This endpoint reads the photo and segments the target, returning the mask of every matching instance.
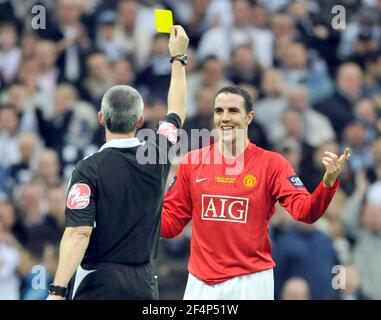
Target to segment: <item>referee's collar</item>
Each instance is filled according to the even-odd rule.
[[[107,142],[100,148],[98,152],[102,151],[103,149],[110,148],[130,148],[135,147],[141,145],[141,142],[135,136],[134,138],[118,139],[114,139]]]

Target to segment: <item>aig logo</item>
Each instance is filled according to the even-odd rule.
[[[202,195],[202,211],[201,216],[202,220],[210,220],[232,222],[242,223],[246,223],[248,210],[249,199],[247,198],[213,195]]]

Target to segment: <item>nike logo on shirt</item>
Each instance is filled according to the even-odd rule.
[[[201,178],[196,178],[196,183],[198,183],[206,180],[209,178],[203,178],[199,179]]]

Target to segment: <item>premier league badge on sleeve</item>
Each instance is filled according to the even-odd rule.
[[[295,176],[291,176],[287,177],[287,178],[292,185],[296,188],[305,188],[305,187],[303,183],[297,175],[293,175]]]

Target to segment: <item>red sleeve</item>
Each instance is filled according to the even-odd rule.
[[[293,169],[286,159],[278,155],[277,158],[272,159],[270,166],[272,167],[271,172],[271,187],[273,199],[279,201],[280,205],[286,209],[296,220],[305,222],[306,223],[313,223],[319,219],[322,216],[329,205],[339,185],[338,178],[332,188],[325,188],[323,181],[317,187],[312,194],[307,191],[302,182],[298,177]]]
[[[180,164],[177,174],[173,179],[169,187],[164,200],[162,212],[161,233],[161,237],[168,238],[172,238],[179,234],[191,219],[192,217],[192,209],[191,196],[189,188],[189,181],[186,170],[186,165]]]

